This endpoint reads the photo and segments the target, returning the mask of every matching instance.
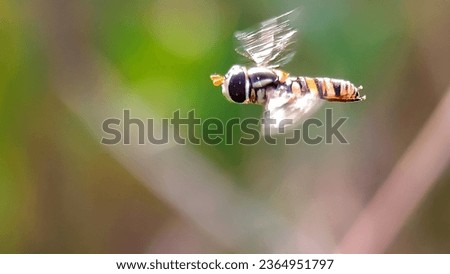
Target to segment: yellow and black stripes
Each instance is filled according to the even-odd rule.
[[[339,79],[324,78],[320,77],[304,77],[300,76],[302,77],[291,78],[292,82],[291,86],[291,90],[295,91],[294,83],[300,86],[300,91],[302,95],[310,93],[319,97],[325,100],[332,101],[348,102],[355,101],[359,101],[365,98],[360,97],[359,90],[361,88],[356,88],[353,84],[348,81]]]

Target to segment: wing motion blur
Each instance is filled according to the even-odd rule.
[[[279,16],[267,20],[263,22],[258,26],[244,31],[239,31],[235,33],[235,36],[240,45],[240,46],[236,48],[236,52],[253,61],[257,66],[276,67],[289,63],[295,54],[295,43],[297,39],[298,30],[292,26],[292,22],[298,17],[299,10],[295,9]]]
[[[287,92],[285,88],[277,88],[279,89],[274,89],[267,92],[267,101],[265,105],[264,120],[262,131],[263,132],[279,133],[272,130],[277,130],[294,127],[300,123],[311,113],[321,106],[323,101],[316,96],[310,93],[303,95],[298,95],[293,93]]]

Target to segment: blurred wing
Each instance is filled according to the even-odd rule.
[[[310,114],[319,108],[323,101],[319,97],[309,93],[305,95],[296,95],[292,93],[288,93],[285,89],[270,90],[266,92],[267,99],[265,107],[264,120],[262,131],[264,134],[269,133],[283,133],[284,129],[296,126],[305,119]]]
[[[264,21],[257,27],[249,29],[249,30],[236,32],[235,36],[240,46],[236,48],[236,52],[255,62],[257,66],[262,66],[277,67],[286,64],[292,59],[295,54],[295,44],[297,37],[297,29],[292,27],[292,23],[299,13],[298,8],[277,17]]]

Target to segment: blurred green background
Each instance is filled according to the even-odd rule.
[[[311,253],[334,252],[352,224],[396,165],[444,96],[450,83],[450,2],[445,0],[425,1],[217,1],[145,0],[119,1],[8,1],[0,2],[0,253],[77,253],[304,252]],[[302,12],[297,56],[284,68],[295,75],[320,76],[348,79],[357,85],[362,84],[368,100],[357,104],[325,104],[334,109],[334,115],[351,117],[341,130],[351,144],[274,146],[261,142],[253,146],[227,145],[107,146],[101,144],[101,122],[108,117],[121,117],[122,109],[130,109],[132,116],[161,119],[180,109],[182,117],[193,108],[199,118],[216,117],[224,121],[233,117],[260,117],[262,110],[260,106],[231,104],[222,95],[219,88],[211,86],[209,74],[224,73],[234,64],[243,61],[234,51],[233,33],[300,6]],[[446,161],[444,170],[433,181],[433,185],[383,252],[394,253],[450,253],[449,183],[450,172]],[[324,107],[313,116],[324,118]],[[235,131],[234,140],[240,139],[242,133]],[[450,155],[448,147],[441,152]]]

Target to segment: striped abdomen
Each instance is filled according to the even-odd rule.
[[[359,91],[363,87],[356,87],[350,82],[345,80],[337,79],[326,78],[316,77],[315,78],[309,77],[290,77],[291,83],[290,82],[292,92],[298,94],[304,94],[311,93],[316,95],[325,100],[332,101],[348,102],[357,101],[363,100],[365,98],[360,96]]]

